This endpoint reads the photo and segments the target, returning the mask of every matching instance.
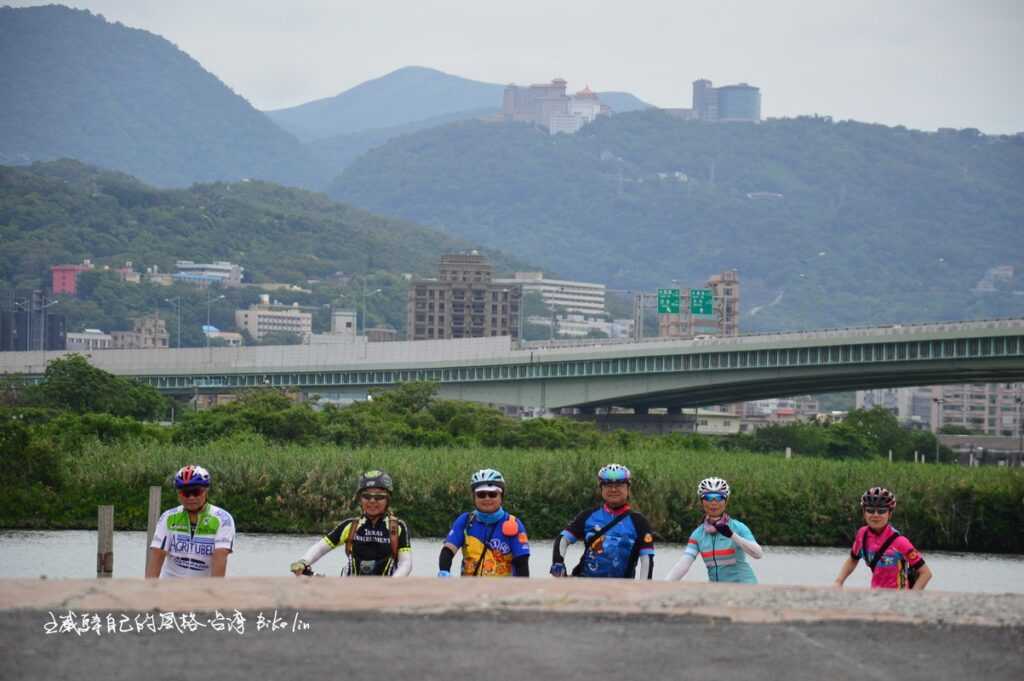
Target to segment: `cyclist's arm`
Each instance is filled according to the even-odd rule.
[[[918,570],[918,575],[912,590],[924,590],[926,586],[933,576],[933,573],[927,565],[922,564]]]
[[[162,566],[168,554],[164,547],[167,546],[167,525],[166,520],[170,511],[163,513],[159,519],[155,529],[154,535],[151,541],[149,552],[149,559],[146,566],[145,573],[145,578],[159,578],[162,570]]]
[[[224,577],[226,573],[226,568],[228,556],[231,551],[225,548],[218,549],[214,549],[211,564],[211,577]]]
[[[512,561],[513,571],[513,576],[518,577],[529,577],[529,554],[514,557]]]
[[[167,556],[167,552],[161,549],[155,548],[149,548],[149,560],[146,567],[145,574],[145,578],[159,578],[163,564]]]
[[[325,538],[318,541],[306,551],[301,560],[310,565],[311,565],[335,548],[335,547],[328,543]]]
[[[666,581],[680,581],[687,573],[695,560],[695,556],[688,552],[685,552],[680,559],[671,569],[666,577]]]
[[[840,571],[834,582],[834,586],[838,587],[842,587],[845,581],[854,570],[859,562],[858,559],[851,556],[846,559],[841,567]]]
[[[654,563],[654,554],[644,554],[639,557],[638,566],[636,573],[636,577],[641,580],[651,580],[653,575]]]
[[[556,538],[553,545],[552,564],[564,564],[566,552],[570,542],[561,532]]]
[[[411,575],[413,565],[412,560],[412,553],[411,549],[403,549],[399,551],[398,561],[392,576],[397,577],[403,577]]]
[[[752,538],[748,538],[741,536],[737,531],[731,538],[733,542],[743,550],[746,554],[755,559],[759,559],[763,557],[763,551],[759,544]]]

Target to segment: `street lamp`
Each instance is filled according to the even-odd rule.
[[[1017,406],[1017,425],[1019,442],[1018,453],[1018,465],[1024,466],[1024,423],[1022,423],[1022,414],[1024,414],[1024,393],[1021,392],[1024,390],[1024,384],[1018,384],[1017,391],[1015,398],[1015,402]]]
[[[367,293],[365,277],[362,281],[362,314],[363,318],[362,323],[364,336],[366,334],[367,322],[366,316],[367,314],[367,297],[383,292],[381,288],[374,289],[374,290]]]
[[[215,298],[211,298],[209,294],[209,290],[208,288],[207,309],[207,322],[206,326],[210,328],[211,322],[211,310],[212,302],[218,301],[227,297],[223,294],[218,296]],[[206,337],[206,344],[209,349],[210,346],[210,336],[208,330],[204,330],[204,334]]]
[[[175,305],[177,312],[177,348],[181,350],[181,296],[176,296],[178,297],[163,299],[169,303]]]

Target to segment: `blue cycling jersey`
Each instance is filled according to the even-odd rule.
[[[604,505],[580,513],[562,533],[570,544],[580,540],[587,542],[618,515],[625,513],[630,514],[596,540],[583,557],[579,576],[590,577],[634,578],[639,555],[654,555],[654,549],[652,531],[646,519],[641,514],[631,511],[628,505],[613,511]]]

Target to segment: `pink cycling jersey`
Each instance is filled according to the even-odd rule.
[[[908,568],[920,568],[925,562],[922,556],[905,536],[899,535],[889,546],[873,571],[870,588],[909,589],[907,577]],[[881,533],[875,533],[866,525],[858,530],[851,551],[851,557],[856,560],[864,557],[866,564],[870,562],[884,542],[896,531],[891,524],[885,527]]]

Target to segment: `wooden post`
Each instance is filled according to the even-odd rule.
[[[893,461],[893,452],[890,448],[890,450],[888,450],[888,457],[889,463],[892,463]]]
[[[918,453],[915,449],[914,454],[914,462],[917,463],[918,463]]]
[[[112,577],[113,573],[113,543],[114,507],[110,505],[98,506],[97,567],[97,578]]]
[[[145,564],[148,571],[150,556],[149,547],[155,533],[156,526],[160,516],[161,496],[161,486],[150,486],[149,491],[147,532],[147,536],[145,549],[146,553],[146,559]]]
[[[792,458],[792,452],[791,447],[786,446],[785,451],[785,458],[788,460]]]

